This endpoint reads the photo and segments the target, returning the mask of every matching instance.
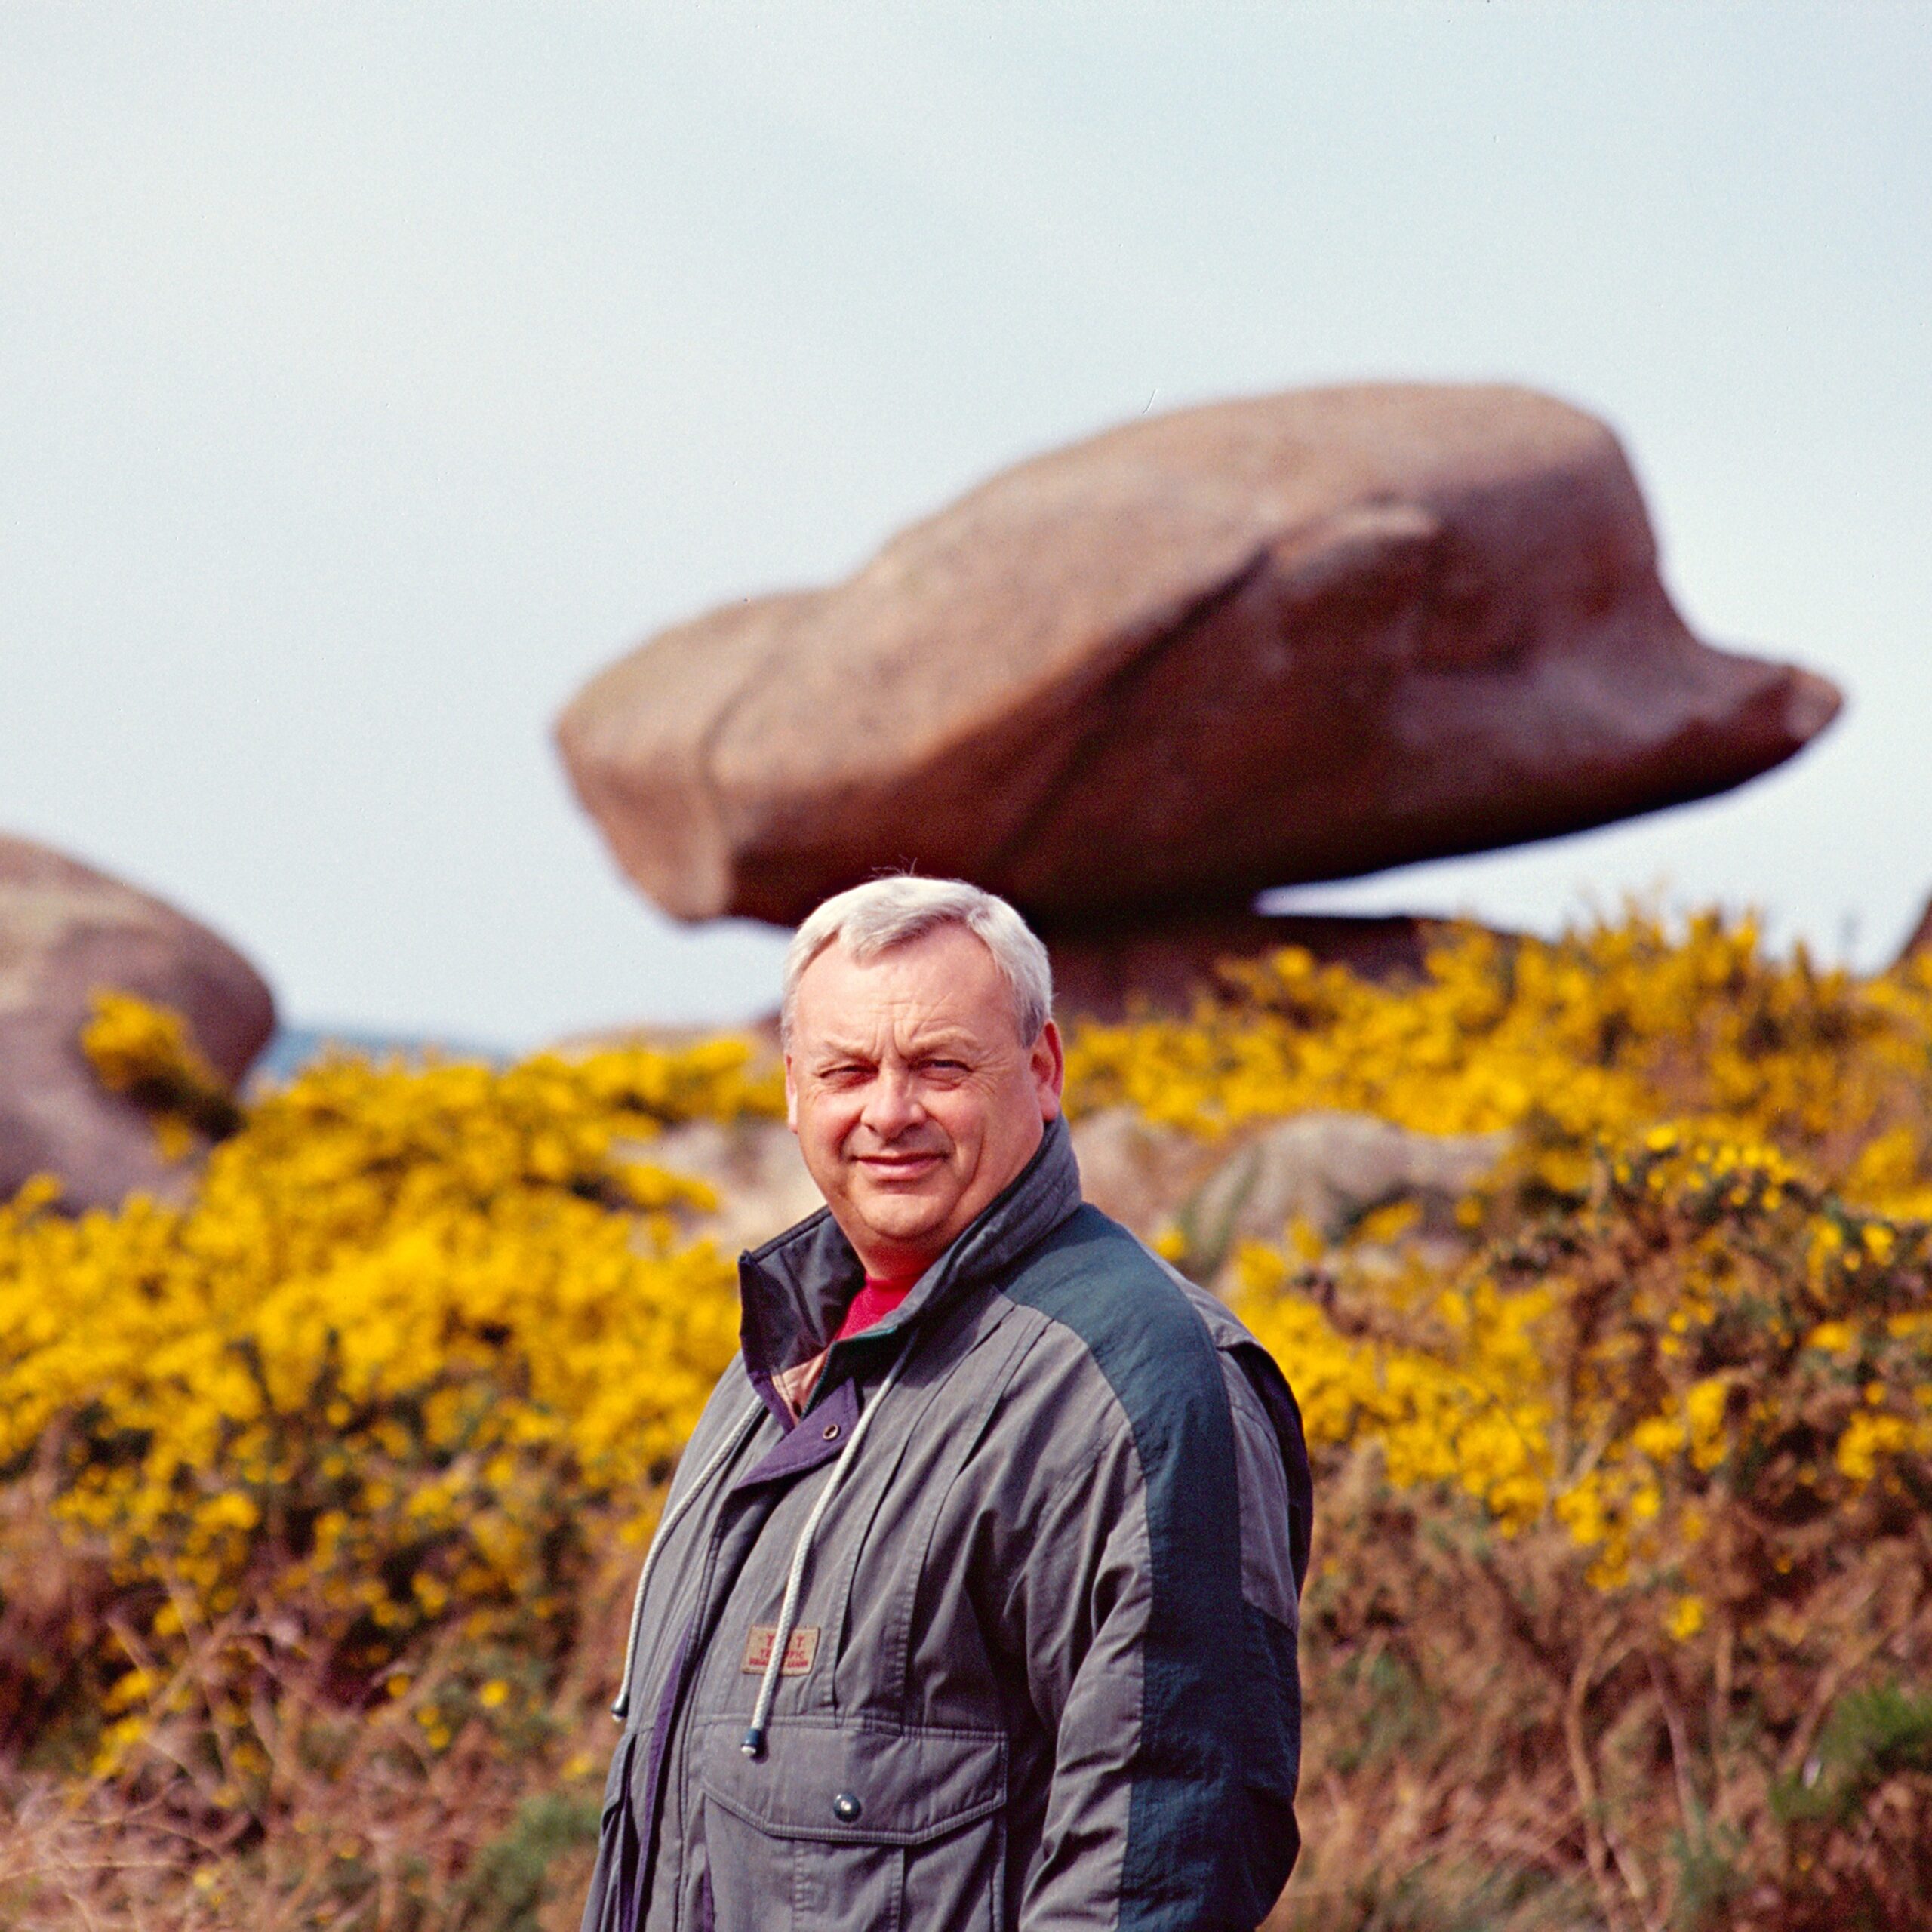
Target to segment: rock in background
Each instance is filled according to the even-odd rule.
[[[245,958],[212,934],[160,901],[50,849],[0,835],[0,1198],[9,1197],[32,1174],[50,1172],[63,1183],[63,1205],[72,1211],[114,1205],[134,1190],[173,1192],[182,1175],[162,1157],[150,1118],[133,1100],[106,1093],[95,1078],[78,1043],[94,992],[105,989],[128,992],[180,1014],[205,1059],[226,1081],[237,1083],[273,1032],[275,1012],[270,989]]]
[[[1559,835],[1724,790],[1789,758],[1835,715],[1839,694],[1819,676],[1700,643],[1669,603],[1639,489],[1615,437],[1600,421],[1517,387],[1376,385],[1303,391],[1142,420],[1006,472],[897,537],[842,585],[738,602],[663,633],[594,680],[563,714],[558,737],[575,786],[628,872],[666,910],[691,921],[735,913],[790,924],[826,894],[894,866],[968,878],[1009,897],[1053,943],[1103,981],[1182,921],[1239,926],[1258,891]]]
[[[1509,1134],[1438,1136],[1411,1131],[1371,1115],[1319,1109],[1254,1126],[1212,1143],[1146,1121],[1129,1107],[1106,1109],[1077,1123],[1072,1131],[1085,1198],[1148,1239],[1169,1228],[1182,1236],[1187,1271],[1225,1291],[1231,1285],[1230,1265],[1244,1241],[1280,1242],[1293,1223],[1303,1222],[1327,1244],[1343,1238],[1373,1210],[1402,1204],[1416,1210],[1416,1231],[1424,1238],[1454,1238],[1456,1204],[1496,1167],[1510,1143]]]

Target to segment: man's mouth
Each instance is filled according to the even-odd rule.
[[[903,1180],[921,1178],[941,1164],[943,1158],[938,1152],[925,1151],[857,1155],[856,1163],[875,1178],[886,1180]]]

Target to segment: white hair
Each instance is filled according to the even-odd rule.
[[[992,894],[962,881],[893,873],[835,895],[820,904],[797,929],[785,958],[780,1018],[781,1039],[789,1041],[799,982],[809,964],[829,946],[841,942],[852,959],[861,964],[946,924],[963,926],[986,946],[1011,992],[1022,1044],[1031,1046],[1052,1015],[1051,970],[1044,946],[1011,905]]]

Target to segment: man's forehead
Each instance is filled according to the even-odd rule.
[[[798,980],[795,1017],[816,1037],[872,1035],[884,1026],[897,1032],[915,1032],[922,1038],[947,1032],[963,1035],[983,1031],[1011,1008],[1011,993],[990,953],[977,937],[962,928],[947,926],[859,961],[837,940],[814,958]]]

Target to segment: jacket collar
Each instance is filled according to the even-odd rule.
[[[863,1278],[863,1267],[828,1209],[822,1209],[764,1245],[740,1257],[741,1340],[747,1374],[769,1403],[771,1377],[822,1355]],[[927,1270],[878,1333],[897,1335],[949,1305],[972,1286],[996,1277],[1039,1242],[1080,1205],[1079,1176],[1065,1120],[1048,1122],[1040,1146],[1026,1168]]]

